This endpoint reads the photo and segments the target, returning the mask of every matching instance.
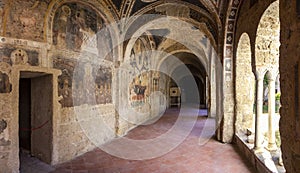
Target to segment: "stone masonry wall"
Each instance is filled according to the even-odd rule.
[[[280,112],[281,116],[280,125],[280,130],[282,143],[282,147],[283,159],[286,170],[290,173],[296,172],[300,172],[300,118],[299,95],[300,87],[299,83],[300,77],[299,69],[300,45],[299,38],[300,40],[300,26],[299,13],[300,12],[296,13],[296,1],[288,0],[280,1],[280,10],[281,32],[281,37],[280,58],[279,62],[280,68],[281,96],[281,102],[282,106]]]
[[[1,110],[0,115],[0,169],[5,171],[6,170],[15,170],[14,167],[18,165],[13,155],[18,153],[13,151],[13,146],[15,145],[16,141],[14,141],[11,137],[14,127],[13,129],[12,122],[13,124],[12,109],[11,104],[7,104],[12,102],[11,101],[12,95],[10,92],[1,92],[0,95],[0,106]],[[11,74],[10,71],[11,71],[9,65],[5,63],[1,62],[0,63],[0,70],[2,74],[4,74],[8,73],[9,79]],[[3,91],[3,78],[2,76],[1,83],[1,90]]]
[[[235,110],[236,114],[236,132],[238,132],[241,128],[239,124],[237,124],[241,121],[241,117],[248,117],[243,122],[247,127],[251,127],[251,122],[252,117],[247,115],[253,113],[253,105],[250,104],[250,102],[255,102],[256,97],[255,95],[255,91],[253,88],[253,97],[251,100],[251,90],[248,85],[255,85],[255,77],[254,75],[255,71],[256,53],[256,49],[255,51],[257,29],[262,16],[265,11],[274,0],[268,0],[266,1],[260,1],[256,3],[252,6],[250,6],[250,1],[244,1],[241,6],[239,12],[239,16],[237,20],[236,29],[236,34],[234,42],[235,47],[234,56],[234,60],[235,74],[237,74],[235,84],[236,94],[235,92],[236,102],[237,105]],[[249,43],[247,43],[249,47],[251,52],[245,52],[247,48],[240,52],[238,49],[239,42],[243,34],[247,34],[249,37]],[[246,74],[249,78],[250,83],[245,84],[245,80],[241,84],[239,79]],[[247,63],[247,68],[243,68],[243,70],[239,70],[240,63]],[[252,107],[243,109],[244,105],[239,107],[240,102],[248,103],[246,104]],[[244,96],[248,96],[242,98],[240,93],[244,93],[247,92]],[[248,55],[251,54],[251,59],[247,60]],[[243,115],[240,114],[242,109],[248,111],[243,111]],[[237,92],[242,88],[243,92]],[[238,75],[242,71],[243,75]],[[242,55],[238,56],[239,52]]]
[[[75,106],[69,104],[70,98],[66,96],[72,92],[70,87],[72,79],[69,80],[67,71],[68,63],[55,66],[53,56],[58,52],[70,58],[68,55],[72,54],[72,50],[58,50],[54,45],[46,45],[44,36],[45,32],[44,22],[50,0],[30,0],[26,1],[20,0],[9,1],[9,0],[0,1],[0,36],[0,56],[0,156],[0,172],[19,172],[19,164],[18,111],[18,86],[21,70],[39,73],[41,72],[54,75],[53,94],[53,139],[52,164],[56,164],[67,161],[94,148],[99,145],[115,137],[115,108],[113,104],[112,91],[113,80],[112,75],[113,68],[109,67],[92,68],[91,73],[96,74],[95,85],[95,90],[90,92],[96,94],[96,104],[88,104],[88,101],[81,99],[83,103]],[[80,48],[83,49],[92,45],[87,45],[82,40],[77,42],[81,44]],[[112,58],[109,56],[104,58],[112,64]],[[78,117],[76,111],[86,112]],[[80,8],[87,8],[87,6],[81,4]],[[99,26],[102,21],[99,17]],[[76,10],[72,9],[72,15]],[[93,30],[97,26],[92,25]],[[97,134],[97,136],[91,136],[91,134]],[[73,2],[72,7],[77,5]],[[91,25],[84,29],[88,30]],[[81,34],[78,38],[83,39]],[[78,55],[80,50],[76,49]],[[95,112],[88,112],[93,109]],[[99,124],[92,124],[99,121]],[[87,78],[83,78],[84,83]],[[98,41],[104,41],[99,38]],[[95,126],[100,128],[94,128]]]
[[[286,0],[284,1],[280,1],[280,40],[281,44],[280,51],[279,64],[281,88],[281,106],[280,113],[281,117],[280,122],[280,131],[282,144],[281,146],[284,164],[286,171],[290,173],[296,172],[300,172],[300,142],[299,138],[300,134],[299,107],[300,109],[299,100],[299,73],[300,69],[298,69],[299,65],[300,47],[299,41],[300,35],[300,22],[296,12],[296,1]],[[249,34],[251,47],[251,51],[254,52],[255,48],[256,28],[257,28],[262,15],[267,8],[275,0],[268,0],[264,1],[259,1],[250,8],[249,0],[244,2],[240,9],[240,16],[237,23],[236,34],[236,38],[240,37],[241,34],[245,32]],[[235,41],[237,47],[238,38]],[[252,59],[255,57],[252,53]]]
[[[115,120],[114,116],[115,110],[114,106],[111,103],[106,105],[98,105],[94,106],[84,105],[75,108],[62,108],[61,113],[58,120],[58,143],[57,154],[58,162],[64,162],[93,149],[98,146],[102,144],[115,137]]]
[[[278,16],[279,16],[279,1],[275,1],[277,2],[272,3],[264,13],[260,20],[260,22],[257,29],[257,34],[255,48],[255,65],[258,67],[267,67],[272,69],[276,69],[278,68],[279,54],[279,45],[280,47],[279,36],[280,24]]]
[[[163,111],[165,107],[161,106],[164,99],[151,98],[151,92],[162,90],[159,86],[164,84],[152,78],[155,74],[151,72],[135,76],[134,80],[128,80],[131,85],[124,88],[113,82],[117,80],[121,83],[124,79],[116,79],[114,67],[120,65],[114,61],[114,54],[103,57],[103,49],[111,49],[111,32],[106,32],[103,37],[93,37],[95,33],[104,27],[107,21],[96,8],[88,5],[91,1],[80,3],[73,1],[66,3],[62,1],[38,0],[5,0],[0,2],[0,25],[0,80],[0,172],[19,172],[19,155],[18,122],[19,110],[18,106],[19,98],[19,81],[21,71],[31,72],[53,76],[51,81],[53,93],[51,100],[53,101],[52,134],[52,141],[53,147],[51,164],[56,164],[67,161],[96,147],[116,137],[116,133],[123,134],[130,129],[152,117],[147,115],[148,111],[154,115]],[[151,50],[145,37],[140,39],[133,49],[130,59],[132,67],[140,72],[144,69],[149,69],[152,63],[149,57],[143,55],[143,51]],[[134,117],[134,123],[126,121],[126,117],[122,119],[116,115],[116,102],[125,106],[131,105],[145,116]],[[79,84],[73,83],[71,76],[80,57],[73,57],[83,52],[88,52],[88,56],[84,56],[85,61],[94,60],[104,62],[105,66],[95,67],[87,61],[83,68],[78,71]],[[76,104],[71,94],[73,89],[84,88],[84,93],[75,92],[76,94],[89,95],[96,95],[97,104],[89,100],[79,97]],[[55,6],[56,11],[49,10],[49,4]],[[92,81],[93,85],[83,88],[85,84]],[[45,37],[51,35],[50,42],[45,43],[50,39]],[[93,79],[91,74],[96,74],[96,78]],[[121,96],[116,94],[121,89]],[[221,83],[217,87],[221,90]],[[223,94],[219,94],[220,99]],[[152,109],[149,104],[153,104]],[[103,10],[108,13],[107,9]],[[50,25],[55,27],[44,26]],[[161,91],[164,93],[169,91]]]

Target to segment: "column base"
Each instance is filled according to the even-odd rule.
[[[278,148],[276,144],[274,143],[269,143],[267,147],[265,148],[269,151],[276,151]]]

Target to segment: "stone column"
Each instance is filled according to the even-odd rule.
[[[263,147],[262,146],[263,139],[263,135],[261,131],[262,124],[261,126],[262,121],[263,107],[263,75],[257,75],[257,84],[256,107],[256,111],[255,128],[255,139],[254,150],[257,151],[262,151]]]
[[[206,85],[210,87],[210,102],[207,104],[210,104],[210,108],[209,115],[210,118],[215,118],[217,113],[216,107],[217,107],[216,97],[217,93],[216,84],[216,70],[215,63],[216,57],[214,53],[212,51],[211,62],[210,79],[210,85]]]
[[[269,90],[268,107],[268,111],[269,115],[268,120],[268,139],[269,137],[268,146],[268,150],[272,151],[277,149],[276,142],[275,129],[274,125],[275,127],[275,81],[274,77],[270,77],[269,82]]]

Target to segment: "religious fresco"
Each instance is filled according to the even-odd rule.
[[[129,86],[129,91],[130,99],[129,97],[130,105],[131,107],[136,108],[145,105],[148,101],[148,97],[150,96],[151,92],[158,91],[160,90],[160,86],[159,88],[160,82],[160,77],[161,73],[157,71],[150,70],[148,71],[142,72],[142,73],[135,77],[133,79]]]
[[[93,105],[98,104],[107,104],[112,103],[112,91],[111,93],[112,87],[111,88],[112,82],[112,72],[111,68],[105,67],[101,65],[97,66],[89,63],[86,63],[77,68],[76,71],[73,77],[74,84],[74,88],[73,88],[76,95],[73,95],[75,106],[85,104]]]
[[[2,36],[3,28],[3,22],[2,24],[3,20],[5,9],[4,10],[6,2],[2,1],[0,1],[0,32]]]
[[[72,89],[72,79],[74,71],[74,69],[77,63],[75,60],[71,60],[60,57],[54,57],[53,60],[53,66],[54,68],[62,70],[62,74],[58,77],[58,94],[61,98],[62,97],[59,102],[61,103],[62,107],[71,107],[73,106]]]
[[[9,76],[7,74],[3,73],[0,71],[0,93],[10,93],[12,90],[12,86],[9,80]]]
[[[112,86],[112,72],[111,68],[100,66],[93,65],[89,63],[80,63],[80,66],[76,66],[78,65],[77,61],[73,60],[56,57],[53,62],[53,67],[62,70],[62,73],[59,77],[58,81],[59,91],[58,95],[62,97],[60,101],[62,107],[70,107],[77,106],[85,104],[91,105],[102,104],[107,104],[112,103]]]
[[[10,58],[11,54],[11,52],[15,49],[11,48],[0,48],[0,62],[4,62],[10,65],[12,65],[11,56]]]
[[[0,48],[0,62],[4,62],[11,65],[25,65],[38,66],[39,64],[39,54],[37,51],[33,50],[28,50],[20,49],[12,47],[4,47]]]
[[[58,48],[62,49],[66,49],[76,51],[86,50],[91,52],[96,53],[103,59],[112,60],[112,57],[105,52],[111,52],[112,43],[111,38],[109,31],[105,28],[105,24],[103,19],[91,8],[81,4],[73,3],[68,3],[61,6],[57,11],[54,18],[53,31],[53,44]],[[101,31],[101,33],[97,32]]]
[[[112,103],[112,94],[111,92],[112,88],[111,83],[112,85],[112,72],[110,68],[102,67],[98,68],[94,68],[95,74],[95,80],[96,86],[95,90],[96,94],[96,102],[97,104],[101,104]]]
[[[152,92],[156,91],[160,91],[160,82],[162,73],[161,72],[150,69],[151,65],[151,48],[149,39],[145,36],[142,36],[136,40],[131,51],[130,60],[130,66],[131,66],[129,74],[130,74],[132,80],[129,84],[129,105],[135,109],[139,109],[144,106],[148,105],[150,99],[149,97]]]
[[[28,62],[28,56],[26,52],[27,51],[25,51],[21,49],[18,49],[14,50],[11,54],[11,59],[13,64],[20,65],[26,65]]]
[[[149,73],[144,73],[144,74],[137,76],[139,77],[134,78],[132,82],[129,87],[130,103],[131,107],[136,107],[143,106],[147,101],[147,99],[149,95]]]
[[[132,50],[131,51],[130,60],[130,64],[133,70],[132,73],[134,74],[139,73],[142,71],[150,70],[149,69],[150,62],[149,59],[149,53],[148,51],[150,50],[149,46],[147,46],[146,40],[142,39],[139,38],[135,43]]]
[[[6,26],[6,36],[10,37],[26,39],[30,39],[36,41],[43,41],[44,39],[44,30],[43,32],[44,27],[43,25],[44,23],[45,11],[47,11],[48,5],[50,0],[14,0],[11,4],[10,10],[8,16]]]
[[[151,72],[148,72],[150,64],[149,53],[146,51],[150,49],[149,48],[145,39],[141,38],[139,38],[135,43],[131,52],[130,60],[131,70],[130,72],[132,77],[132,81],[129,85],[129,99],[131,107],[137,107],[142,106],[146,103],[148,98],[150,94],[151,86],[150,88],[151,79],[150,81]]]

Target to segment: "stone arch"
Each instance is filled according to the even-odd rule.
[[[47,10],[45,19],[44,24],[45,29],[44,35],[45,33],[45,40],[48,44],[52,44],[52,31],[54,19],[56,13],[59,8],[64,4],[72,2],[74,3],[75,2],[76,4],[76,1],[68,0],[52,0]],[[108,18],[103,14],[110,14],[109,12],[105,10],[104,6],[98,2],[94,2],[93,0],[89,0],[85,2],[79,2],[78,0],[78,3],[86,5],[92,8],[99,13],[99,15],[105,19]],[[103,10],[95,9],[95,7],[102,7]],[[92,5],[92,3],[97,3],[94,5]],[[103,13],[100,12],[102,11]]]
[[[178,18],[182,21],[189,23],[192,27],[196,29],[200,29],[203,33],[205,33],[212,45],[217,49],[217,44],[219,40],[219,33],[221,33],[222,24],[219,17],[217,17],[214,9],[210,8],[207,10],[202,9],[195,5],[185,2],[179,1],[175,3],[172,1],[164,2],[166,1],[157,1],[143,8],[132,15],[133,17],[129,18],[124,26],[124,31],[123,40],[129,40],[136,31],[143,27],[144,21],[151,22],[151,21],[161,17],[167,17],[165,16],[171,17],[168,19],[174,18]],[[158,7],[165,6],[169,5],[175,7],[181,6],[188,7],[188,9],[193,11],[188,16],[182,17],[175,15],[169,15],[169,16],[165,14],[166,12],[152,10]],[[206,2],[206,6],[210,4],[209,2]],[[145,19],[145,15],[148,15]],[[177,13],[176,11],[173,13]]]
[[[238,43],[236,57],[236,82],[235,80],[236,85],[235,89],[236,103],[236,120],[235,124],[237,133],[253,128],[253,107],[255,96],[255,78],[252,72],[251,57],[251,50],[250,39],[247,33],[243,33],[240,38]]]
[[[193,42],[193,39],[190,39],[192,44],[182,44],[187,48],[184,48],[184,51],[188,51],[190,52],[192,51],[198,57],[202,64],[204,64],[205,68],[209,67],[208,66],[208,59],[209,55],[208,48],[207,49],[203,48],[205,47],[201,42],[197,41],[198,42]],[[133,34],[126,47],[124,51],[124,61],[128,61],[128,60],[130,57],[131,50],[134,45],[134,44],[139,37],[145,33],[149,33],[148,30],[155,29],[157,28],[157,25],[155,26],[152,24],[156,22],[156,21],[145,24],[141,27]],[[162,52],[165,50],[157,50],[163,54],[159,55],[159,58],[155,65],[159,65],[161,61],[161,59],[163,59],[167,57],[174,52]],[[199,31],[201,32],[194,33],[191,35],[195,35],[195,34],[201,38],[203,37],[203,34],[200,29]],[[209,43],[205,46],[212,46],[209,41]],[[162,21],[161,20],[160,22],[158,18],[158,24],[161,24]],[[184,40],[180,39],[178,40],[174,40],[179,42]],[[186,23],[192,26],[192,25],[186,22],[184,23]],[[179,51],[177,50],[173,50],[177,52]],[[182,51],[183,49],[179,50]],[[169,36],[165,37],[168,38],[168,37]],[[189,50],[186,49],[191,49]]]
[[[207,8],[205,9],[199,8],[199,7],[191,3],[182,1],[166,1],[168,2],[162,1],[160,0],[149,5],[133,14],[134,15],[138,15],[145,14],[153,9],[158,6],[166,4],[166,3],[176,5],[183,5],[198,11],[198,12],[205,13],[206,16],[211,18],[216,21],[217,24],[219,29],[221,28],[222,24],[222,22],[215,7],[210,1],[200,0],[202,4]]]
[[[232,68],[227,68],[225,73],[222,69],[223,77],[215,79],[220,81],[217,84],[217,97],[221,96],[224,93],[226,93],[226,98],[223,102],[217,101],[217,114],[221,115],[217,121],[221,123],[221,127],[217,129],[216,138],[223,142],[231,142],[234,134],[234,116],[235,116],[233,111],[227,111],[231,108],[235,106],[235,102],[230,100],[234,100],[234,91],[232,87],[222,87],[225,86],[232,86],[233,84],[232,74],[233,72]],[[218,54],[220,57],[220,61],[224,63],[221,64],[225,64],[225,60],[230,63],[234,60],[234,52],[233,54],[235,36],[236,22],[238,17],[239,10],[243,0],[230,0],[228,3],[228,9],[226,13],[225,26],[223,29],[224,36],[221,38],[224,38],[223,43],[224,43],[223,47],[219,47]],[[219,71],[216,67],[216,72]]]
[[[259,23],[257,30],[256,38],[255,43],[255,63],[256,67],[259,67],[278,68],[279,64],[279,58],[280,36],[280,30],[279,9],[279,0],[278,0],[269,5],[269,6],[265,11],[262,16]]]
[[[167,54],[166,54],[162,57],[157,62],[155,66],[156,67],[159,69],[162,64],[166,58],[167,58],[171,55],[173,55],[179,53],[185,53],[194,54],[191,50],[183,49],[179,50],[177,50],[170,52]],[[208,72],[208,67],[207,69],[208,65],[207,58],[205,55],[204,51],[201,49],[199,49],[199,53],[195,54],[195,56],[197,56],[199,61],[203,64],[205,71]],[[199,58],[199,55],[204,56],[206,58],[204,62],[203,59],[204,58]]]
[[[228,26],[224,28],[225,33],[224,42],[224,52],[227,52],[225,53],[223,58],[228,58],[232,59],[233,58],[233,54],[234,38],[235,35],[234,35],[236,27],[236,23],[240,5],[241,5],[243,0],[238,1],[234,0],[230,0],[226,18],[226,26]]]
[[[278,126],[278,118],[276,121],[275,106],[275,82],[279,67],[279,58],[280,36],[280,29],[279,6],[279,0],[277,0],[269,5],[260,18],[256,33],[255,44],[255,70],[261,72],[257,74],[258,83],[256,91],[257,93],[256,125],[255,132],[256,139],[255,144],[255,148],[258,149],[262,146],[262,133],[268,133],[268,146],[269,150],[273,150],[277,149],[275,142],[275,134],[276,126]],[[260,121],[259,119],[263,119],[264,113],[268,115],[268,120],[264,120]],[[268,129],[261,129],[261,127],[266,126],[266,121],[268,121]]]

